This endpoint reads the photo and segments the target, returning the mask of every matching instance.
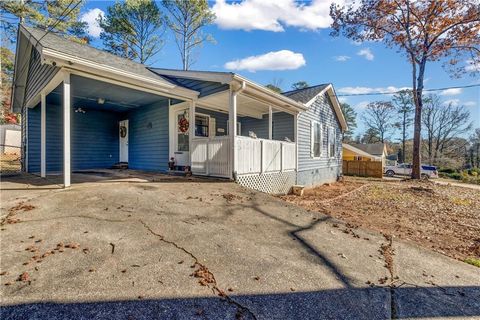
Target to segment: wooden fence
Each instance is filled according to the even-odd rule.
[[[343,174],[346,175],[382,178],[383,176],[383,165],[381,161],[353,161],[343,160]]]

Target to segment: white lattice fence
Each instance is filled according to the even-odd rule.
[[[241,185],[248,188],[267,193],[272,194],[287,194],[290,190],[292,186],[296,184],[296,171],[290,171],[286,172],[266,173],[260,174],[244,175],[240,175],[236,177],[236,182]]]

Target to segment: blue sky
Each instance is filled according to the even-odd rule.
[[[338,95],[355,93],[392,91],[411,86],[410,67],[405,58],[394,50],[386,48],[380,43],[371,42],[359,44],[342,37],[334,38],[330,36],[328,10],[331,0],[318,0],[301,5],[293,0],[249,0],[233,3],[222,0],[217,0],[209,3],[217,15],[216,23],[205,30],[215,38],[216,44],[207,43],[199,52],[197,62],[191,69],[219,71],[233,71],[261,84],[271,83],[275,79],[281,79],[282,90],[289,90],[293,82],[304,80],[311,85],[323,83],[333,83]],[[436,92],[446,101],[462,105],[469,110],[475,127],[480,127],[480,87]],[[480,79],[466,75],[459,79],[452,79],[439,63],[429,63],[426,72],[426,88],[439,88],[479,84]],[[169,68],[181,68],[180,57],[172,35],[166,32],[166,44],[163,49],[152,61],[154,66]],[[360,116],[367,102],[392,99],[389,95],[377,96],[351,96],[339,98],[354,107],[359,116],[357,133],[363,132],[364,128]],[[87,1],[82,13],[91,25],[92,36],[100,31],[95,27],[91,16],[97,16],[100,10],[104,11],[114,1]],[[101,47],[101,42],[97,39],[91,44]]]

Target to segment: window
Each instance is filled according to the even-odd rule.
[[[320,157],[321,153],[322,141],[322,126],[319,122],[313,121],[311,123],[311,156],[315,158]]]
[[[336,144],[335,131],[333,127],[329,127],[328,130],[328,156],[332,158],[333,157],[335,157],[336,153]]]
[[[209,116],[199,114],[195,114],[195,136],[204,137],[208,137],[209,135]]]

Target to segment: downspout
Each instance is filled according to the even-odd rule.
[[[236,152],[237,118],[237,95],[244,91],[246,87],[246,82],[241,80],[239,88],[235,88],[235,82],[230,84],[230,98],[229,121],[229,131],[231,142],[231,157],[230,161],[232,166],[231,170],[231,174],[230,178],[235,180],[236,176],[236,162],[235,160],[236,156]]]

